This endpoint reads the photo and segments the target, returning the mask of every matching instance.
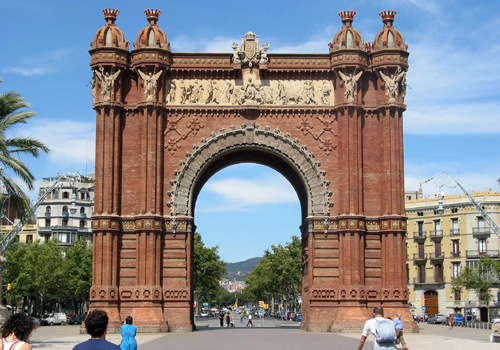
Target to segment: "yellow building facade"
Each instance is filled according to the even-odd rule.
[[[451,313],[463,313],[468,319],[487,320],[487,309],[474,293],[464,290],[460,293],[453,293],[452,286],[453,278],[458,277],[465,266],[474,266],[482,256],[499,259],[500,240],[466,195],[446,195],[427,198],[412,192],[406,198],[405,210],[408,218],[407,257],[408,280],[411,308],[415,315],[423,315],[425,311],[430,315],[438,313],[447,315]],[[471,196],[479,203],[488,215],[497,225],[500,221],[500,192],[490,191],[472,192]],[[498,306],[497,297],[498,288],[491,288],[494,296],[491,306]]]

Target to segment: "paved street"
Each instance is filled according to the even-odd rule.
[[[236,319],[236,328],[218,328],[218,319],[201,319],[197,321],[198,331],[190,333],[168,333],[138,334],[137,338],[140,350],[179,349],[201,350],[212,349],[218,349],[228,346],[236,347],[240,350],[270,348],[306,350],[313,349],[355,349],[359,341],[360,334],[342,334],[305,332],[300,330],[297,323],[272,320],[265,320],[263,326],[258,318],[254,320],[255,328],[245,328],[246,321],[242,324]],[[493,349],[500,350],[500,343],[489,343],[490,330],[462,328],[456,328],[452,330],[440,325],[434,325],[420,324],[421,332],[417,334],[405,334],[406,341],[411,350],[475,349],[488,350]],[[34,349],[52,349],[57,350],[72,349],[74,345],[89,338],[90,336],[79,334],[79,326],[65,326],[39,327],[32,336],[31,341]],[[107,339],[119,345],[121,337],[119,334],[108,334]],[[363,349],[371,349],[374,337],[370,336]]]

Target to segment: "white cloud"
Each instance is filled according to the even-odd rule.
[[[235,209],[247,206],[263,204],[279,204],[293,202],[298,200],[297,194],[288,182],[277,176],[268,178],[250,180],[244,179],[232,178],[214,181],[209,181],[206,185],[204,189],[217,194],[223,196],[227,208]]]
[[[58,70],[60,67],[62,62],[64,62],[68,56],[74,53],[76,49],[72,48],[61,48],[52,50],[46,53],[42,53],[38,55],[20,59],[16,66],[8,66],[1,70],[2,72],[20,74],[24,76],[39,76],[48,74]]]
[[[51,119],[35,118],[29,121],[29,127],[16,129],[12,132],[22,137],[32,137],[44,143],[50,150],[49,159],[55,162],[71,164],[84,164],[87,162],[93,163],[95,158],[95,124],[92,122],[83,122],[66,119]]]

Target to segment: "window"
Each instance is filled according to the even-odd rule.
[[[435,235],[437,236],[441,236],[442,234],[441,226],[441,222],[440,220],[436,220],[434,221]]]
[[[80,220],[80,228],[84,228],[85,226],[85,220]]]
[[[461,299],[461,293],[460,291],[456,291],[454,294],[454,300],[456,301],[460,301]]]
[[[390,31],[388,32],[387,41],[387,47],[389,48],[393,48],[394,46],[394,36],[392,32]]]
[[[458,213],[458,208],[451,208],[451,213],[455,214]]]
[[[443,265],[441,264],[436,264],[434,268],[435,274],[435,282],[443,282]]]
[[[424,215],[423,212],[417,212],[417,216],[423,216]]]
[[[486,231],[485,226],[485,222],[483,217],[479,217],[477,218],[478,228],[478,233],[485,233]]]
[[[435,257],[438,258],[442,256],[441,243],[442,242],[435,242]]]
[[[485,254],[487,251],[487,244],[486,239],[478,239],[478,246],[479,254]]]
[[[48,206],[46,207],[46,211],[44,212],[49,213],[51,212],[51,208],[52,207]]]
[[[420,258],[424,258],[425,255],[424,254],[425,248],[423,243],[418,243],[418,257]]]
[[[110,28],[108,28],[105,35],[105,46],[112,46],[112,29]]]
[[[64,199],[68,199],[69,197],[69,192],[65,192],[67,191],[63,192],[63,194],[62,198]]]
[[[80,214],[85,214],[85,209],[86,208],[82,207],[80,209]]]
[[[419,237],[423,237],[425,235],[424,230],[424,222],[422,221],[418,221],[417,224],[418,231],[418,235]]]
[[[458,239],[454,240],[452,240],[452,256],[454,257],[458,257],[460,256],[460,252],[459,243],[460,243]]]
[[[346,37],[346,47],[348,48],[352,48],[353,46],[353,36],[351,31],[349,30],[347,30]]]
[[[50,219],[46,219],[45,222],[45,227],[50,227],[51,225],[51,220]]]
[[[33,241],[33,235],[30,235],[30,234],[26,236],[26,243],[32,243]]]
[[[148,46],[155,46],[156,42],[155,38],[155,34],[154,30],[151,29],[148,34]]]
[[[86,193],[82,192],[80,194],[80,199],[83,200],[85,199],[85,194]]]
[[[62,222],[62,226],[67,226],[68,224],[68,220],[67,219],[63,219]]]
[[[418,272],[418,283],[425,283],[425,266],[423,265],[419,265],[417,266]]]
[[[455,278],[459,277],[461,272],[461,263],[459,262],[453,262],[452,265],[453,270],[453,274],[452,277]]]
[[[458,235],[460,233],[459,230],[459,225],[458,218],[452,218],[451,221],[452,226],[451,233],[453,235]]]

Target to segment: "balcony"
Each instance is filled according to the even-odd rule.
[[[451,236],[455,236],[460,235],[460,229],[458,228],[454,228],[456,229],[450,229],[450,234]]]
[[[87,218],[87,217],[86,213],[80,213],[80,217],[83,218]]]
[[[414,253],[413,255],[413,259],[416,263],[421,262],[425,263],[427,259],[427,253]]]
[[[414,240],[419,241],[425,241],[426,237],[426,231],[416,231],[418,232],[414,232],[413,235]]]
[[[478,258],[483,257],[498,258],[499,256],[499,251],[497,250],[489,250],[485,251],[473,250],[467,250],[466,253],[466,257],[469,258]]]
[[[435,277],[429,278],[418,278],[418,277],[413,279],[413,285],[414,283],[415,287],[422,286],[434,286],[443,285],[444,283],[444,281],[442,279],[438,278],[433,278]]]
[[[439,252],[441,253],[429,253],[429,256],[430,260],[435,261],[440,261],[444,260],[444,256],[445,257],[443,252]]]
[[[441,230],[436,230],[434,231],[430,231],[430,239],[433,241],[438,241],[442,240],[443,236],[443,231]]]
[[[45,213],[45,218],[48,219],[52,218],[51,217],[51,212],[45,212],[44,215]]]
[[[460,258],[461,256],[461,252],[457,251],[459,252],[451,252],[451,257],[454,258]]]
[[[68,218],[69,216],[69,212],[67,211],[63,211],[62,214],[63,217]]]
[[[482,227],[483,228],[472,228],[472,233],[474,238],[487,238],[489,237],[491,233],[491,229]]]

